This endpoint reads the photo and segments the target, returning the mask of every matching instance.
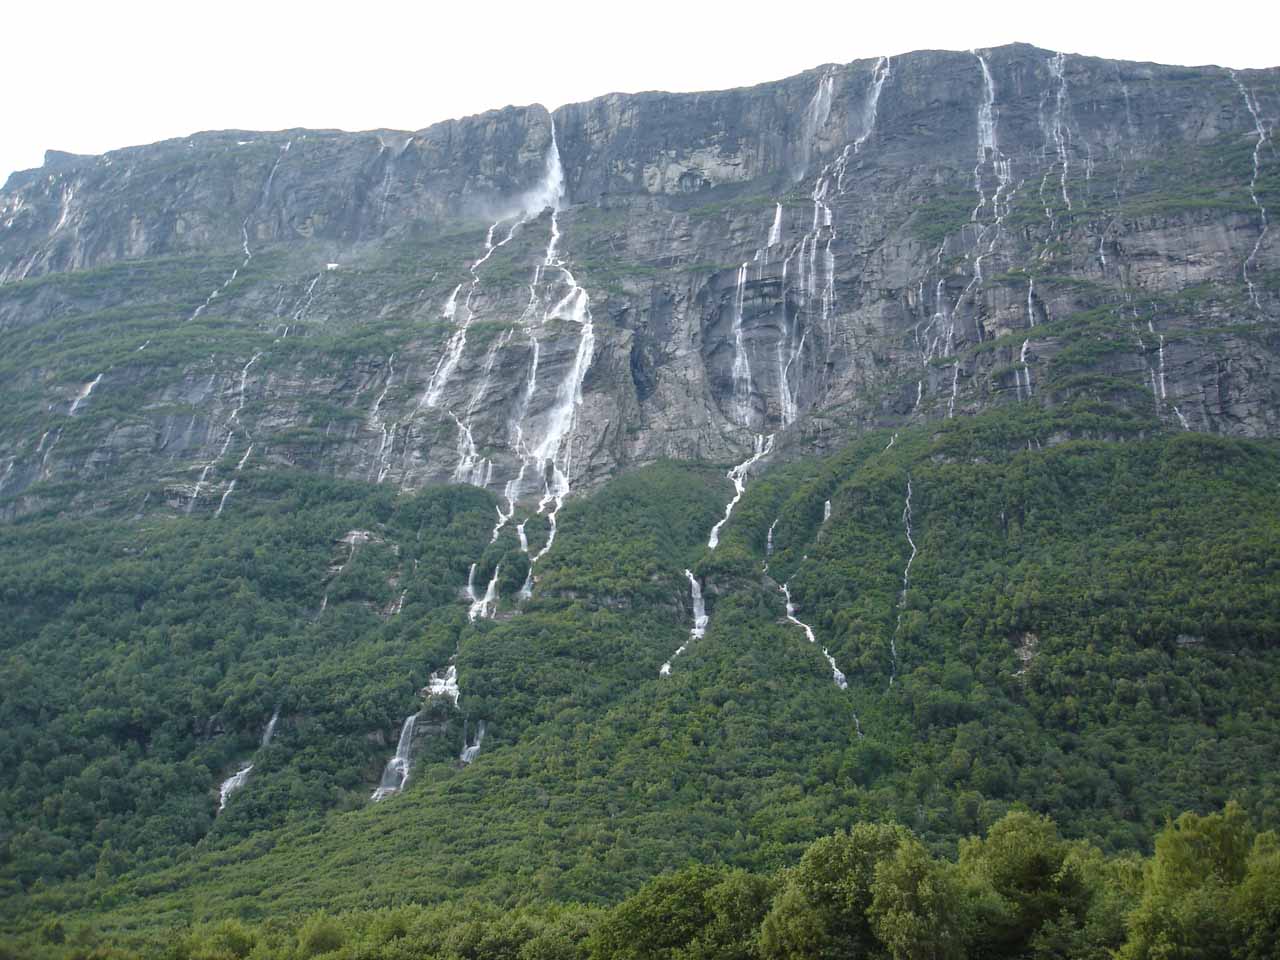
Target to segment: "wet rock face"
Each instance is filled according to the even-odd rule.
[[[511,108],[411,132],[213,133],[86,158],[51,152],[43,168],[14,175],[0,194],[0,323],[9,347],[0,384],[7,412],[0,427],[0,510],[10,517],[38,508],[73,481],[93,481],[76,498],[86,508],[120,498],[214,510],[239,472],[272,463],[408,488],[456,479],[532,501],[597,482],[624,465],[665,457],[743,460],[759,433],[790,439],[972,414],[995,404],[1089,400],[1125,405],[1168,426],[1249,436],[1276,435],[1280,249],[1263,216],[1271,202],[1280,210],[1280,169],[1268,133],[1280,115],[1280,73],[1108,62],[1015,45],[977,53],[926,52],[828,67],[757,87],[712,93],[613,95],[559,109]]]

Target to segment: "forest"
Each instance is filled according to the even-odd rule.
[[[1280,628],[1276,444],[1161,431],[1124,413],[1020,408],[913,430],[873,433],[817,458],[784,448],[751,480],[713,552],[706,539],[733,492],[721,466],[666,462],[628,473],[565,505],[530,599],[517,596],[529,564],[511,523],[494,536],[496,497],[470,486],[407,492],[265,468],[246,473],[224,515],[169,515],[122,509],[71,520],[51,509],[0,529],[0,938],[13,956],[575,956],[896,956],[1264,956],[1274,941],[1279,722],[1274,690]],[[400,795],[369,803],[405,717],[419,715],[409,782]],[[498,615],[469,620],[464,588],[497,572]],[[419,692],[452,660],[461,692],[457,707]],[[702,586],[710,622],[693,641],[689,570]],[[253,773],[220,811],[218,784],[250,760]],[[488,733],[473,763],[457,759],[481,719]],[[524,529],[535,554],[549,529],[532,509]],[[1207,844],[1226,860],[1209,875],[1195,869]]]

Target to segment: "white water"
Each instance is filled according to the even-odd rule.
[[[381,407],[394,380],[395,371],[394,366],[395,354],[391,353],[387,361],[387,375],[382,388],[371,407],[367,421],[369,428],[380,430],[380,443],[371,475],[376,475],[376,482],[381,483],[386,477],[390,469],[390,461],[396,424],[387,425],[380,416]]]
[[[1068,131],[1064,124],[1064,109],[1067,104],[1067,85],[1064,71],[1065,55],[1061,51],[1048,60],[1050,73],[1057,83],[1054,114],[1052,119],[1050,131],[1055,145],[1058,161],[1061,167],[1060,178],[1061,195],[1068,211],[1072,211],[1072,202],[1068,193],[1067,182],[1069,171],[1069,159],[1067,139]]]
[[[457,707],[460,696],[456,665],[450,664],[442,675],[438,671],[431,674],[425,692],[427,696],[444,698],[450,700],[454,707]]]
[[[186,512],[191,513],[194,506],[200,495],[203,486],[208,475],[212,469],[224,456],[234,436],[234,432],[229,430],[221,448],[215,458],[209,461],[203,468],[193,492],[191,499],[187,505]]]
[[[468,581],[466,589],[468,598],[471,602],[468,609],[468,619],[474,622],[477,618],[490,618],[496,613],[497,605],[497,584],[501,567],[500,563],[495,566],[492,577],[487,586],[484,595],[477,595],[475,587],[475,576],[477,564],[473,563],[469,570]]]
[[[774,434],[766,436],[760,435],[755,436],[753,455],[729,471],[727,477],[733,484],[735,491],[733,498],[726,505],[723,518],[713,526],[708,539],[708,547],[712,550],[717,549],[721,530],[730,518],[733,510],[745,492],[746,480],[751,468],[758,461],[772,451]]]
[[[272,182],[282,159],[290,149],[292,141],[288,141],[280,150],[268,174],[256,204],[245,216],[241,224],[243,260],[222,283],[220,287],[215,287],[201,305],[196,308],[186,322],[191,322],[198,318],[227,287],[237,279],[239,273],[247,267],[252,259],[253,255],[249,242],[249,224],[254,216],[268,200]]]
[[[890,59],[881,57],[874,66],[862,113],[862,129],[858,137],[817,175],[810,198],[814,204],[811,227],[783,260],[781,283],[780,327],[776,349],[776,361],[781,421],[785,428],[797,419],[800,384],[791,381],[800,379],[799,367],[808,338],[809,325],[797,336],[799,319],[790,317],[788,298],[792,261],[796,262],[798,311],[811,313],[816,300],[820,324],[829,345],[834,341],[835,304],[835,264],[832,246],[835,235],[833,198],[844,191],[844,182],[851,153],[857,155],[874,132],[881,92],[890,74]],[[828,71],[820,80],[807,111],[803,129],[804,167],[797,179],[802,178],[811,157],[813,140],[829,118],[835,71]],[[735,420],[741,424],[746,423],[739,393],[742,348],[737,321],[735,325]],[[777,205],[765,250],[756,252],[756,260],[768,262],[767,250],[781,240],[781,205]],[[743,275],[741,270],[735,320],[739,321]]]
[[[780,518],[776,518],[771,524],[767,531],[766,552],[766,557],[771,557],[774,549],[774,531],[778,523]]]
[[[1021,367],[1015,370],[1015,376],[1019,400],[1030,399],[1032,395],[1032,387],[1030,369],[1028,365],[1027,356],[1029,345],[1029,339],[1025,339],[1022,345],[1019,358]]]
[[[774,218],[770,227],[767,239],[767,248],[771,248],[778,245],[781,241],[782,221],[782,216],[783,212],[782,205],[779,201],[775,206]]]
[[[469,266],[469,272],[472,278],[464,304],[466,314],[448,342],[445,350],[438,362],[418,407],[433,408],[437,406],[449,381],[461,360],[466,344],[467,332],[475,316],[473,302],[480,283],[479,270],[496,251],[511,241],[526,218],[520,217],[513,221],[504,239],[495,244],[493,240],[495,231],[510,218],[505,216],[490,225],[485,237],[483,254]],[[444,309],[444,317],[451,319],[456,315],[458,287],[453,291]]]
[[[551,549],[555,538],[558,512],[570,490],[570,478],[572,463],[572,433],[576,423],[577,411],[583,401],[582,387],[594,354],[594,329],[588,294],[576,281],[557,253],[558,238],[558,208],[553,207],[551,240],[546,257],[546,266],[560,271],[568,291],[544,318],[544,322],[558,318],[578,325],[581,329],[579,343],[573,363],[557,389],[555,401],[546,419],[542,436],[532,447],[532,458],[538,471],[544,478],[544,493],[538,507],[539,514],[546,511],[549,523],[548,541],[532,560],[537,561]],[[560,168],[557,149],[556,167]]]
[[[73,416],[84,401],[89,397],[93,390],[102,379],[103,374],[100,373],[82,387],[71,406],[68,415]]]
[[[1255,97],[1233,73],[1232,77],[1241,93],[1254,123],[1257,138],[1252,155],[1253,171],[1249,189],[1252,201],[1259,214],[1261,229],[1249,256],[1245,259],[1242,269],[1243,278],[1247,286],[1250,299],[1256,309],[1260,309],[1259,298],[1253,282],[1249,275],[1250,267],[1258,255],[1268,230],[1268,217],[1266,207],[1261,203],[1256,190],[1260,167],[1260,155],[1264,144],[1269,138],[1268,132],[1259,115]]]
[[[751,398],[753,387],[751,370],[747,355],[743,329],[745,288],[749,263],[743,263],[738,270],[734,295],[732,328],[734,344],[732,371],[733,397],[733,419],[738,425],[746,426],[750,424],[752,411]]]
[[[245,785],[251,772],[254,768],[254,764],[249,762],[220,784],[218,813],[222,812],[226,805],[230,796]],[[279,718],[278,707],[273,713],[260,739],[260,748],[264,748],[270,744]]]
[[[816,646],[816,638],[814,632],[809,625],[799,620],[795,615],[796,610],[791,597],[788,584],[782,584],[779,589],[785,596],[786,620],[802,628],[808,641]],[[831,668],[834,684],[841,690],[847,689],[848,685],[846,675],[838,669],[834,657],[830,655],[828,649],[824,647],[821,652]],[[858,735],[862,736],[860,724],[855,713],[854,720]]]
[[[832,505],[830,500],[826,500],[824,503],[823,524],[830,520],[832,512]]]
[[[254,354],[248,362],[243,366],[240,374],[236,404],[229,420],[237,422],[245,402],[245,395],[249,370],[262,356],[261,352]]]
[[[911,481],[908,477],[903,519],[906,538],[911,548],[911,552],[903,573],[903,584],[898,603],[899,611],[895,628],[890,637],[892,665],[889,686],[893,685],[896,676],[898,665],[898,653],[896,643],[896,635],[901,624],[902,612],[906,599],[910,581],[910,571],[918,552],[916,544],[913,538],[911,505],[912,489]]]
[[[660,676],[666,676],[670,674],[673,661],[686,651],[691,641],[704,638],[709,619],[706,612],[704,599],[699,581],[690,570],[686,569],[685,574],[690,584],[693,613],[693,626],[690,631],[690,640],[680,646],[668,661],[662,665],[659,672]]]
[[[376,802],[389,795],[403,790],[408,781],[411,767],[410,757],[413,735],[418,714],[416,713],[406,718],[402,726],[395,755],[388,762],[383,772],[380,784],[373,793],[371,799]]]
[[[233,477],[228,487],[221,497],[218,507],[215,513],[215,517],[220,516],[237,483],[237,477]],[[235,473],[238,475],[243,469],[249,459],[254,447],[252,442],[248,447],[235,468]]]
[[[459,759],[462,764],[469,764],[473,762],[479,754],[486,732],[486,724],[484,720],[479,720],[477,724],[477,729],[474,741],[464,746]]]

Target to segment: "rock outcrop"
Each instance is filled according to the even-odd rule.
[[[1280,201],[1280,168],[1269,135],[1280,113],[1280,73],[1118,63],[1015,45],[973,53],[924,52],[828,67],[749,89],[697,94],[615,95],[560,108],[514,107],[414,132],[215,132],[90,158],[50,152],[42,168],[13,175],[0,195],[0,327],[6,339],[0,443],[0,511],[11,517],[59,503],[72,480],[77,508],[126,503],[215,511],[240,473],[268,463],[409,488],[452,480],[479,483],[516,500],[556,499],[628,465],[666,457],[741,461],[761,434],[777,434],[779,450],[862,429],[973,414],[995,404],[1097,402],[1125,406],[1168,427],[1256,437],[1279,433],[1280,247],[1267,224],[1268,201]]]

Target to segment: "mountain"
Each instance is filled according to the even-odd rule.
[[[699,94],[614,94],[562,108],[513,107],[416,131],[212,133],[87,158],[50,151],[42,168],[13,175],[0,194],[0,603],[0,883],[4,931],[61,956],[53,917],[111,940],[207,921],[417,903],[610,904],[690,861],[765,873],[794,865],[818,838],[856,823],[896,821],[943,858],[1024,808],[1052,816],[1067,839],[1113,857],[1148,851],[1167,818],[1223,807],[1276,827],[1280,718],[1273,698],[1280,627],[1278,537],[1280,252],[1267,212],[1280,209],[1280,167],[1271,133],[1280,109],[1280,73],[1113,62],[1015,45],[970,53],[928,52],[829,66],[754,88]]]

